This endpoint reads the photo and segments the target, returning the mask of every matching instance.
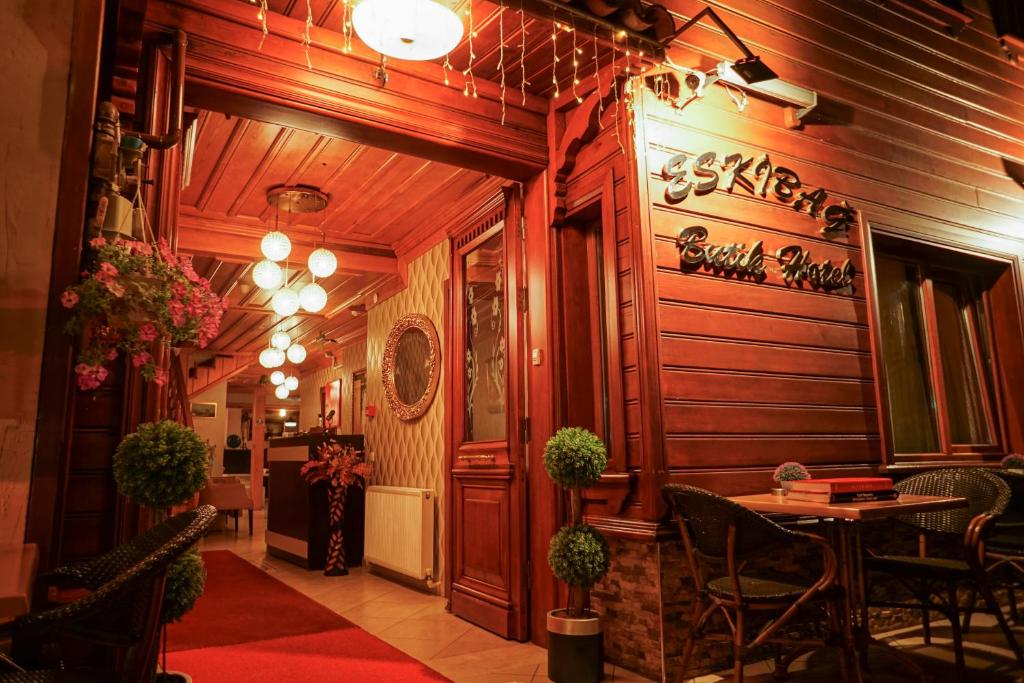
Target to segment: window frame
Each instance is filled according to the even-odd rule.
[[[996,460],[1010,450],[1003,394],[1003,381],[989,288],[985,283],[998,269],[1010,267],[1011,263],[955,245],[923,241],[912,236],[877,228],[865,221],[865,262],[873,361],[875,367],[876,401],[886,460],[890,466],[948,465],[955,462],[978,463]],[[896,452],[894,443],[887,385],[888,375],[882,352],[884,342],[879,324],[880,308],[875,261],[881,256],[914,266],[918,279],[928,379],[931,385],[939,448],[936,452]],[[974,300],[965,308],[963,301],[958,302],[961,315],[968,315],[969,342],[974,350],[975,370],[980,381],[982,406],[991,436],[992,444],[954,444],[951,439],[950,414],[943,371],[934,294],[934,281],[951,283],[959,290],[968,287]],[[972,267],[963,266],[964,259],[970,259]]]

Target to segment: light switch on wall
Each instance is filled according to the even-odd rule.
[[[531,357],[532,365],[537,366],[541,366],[543,363],[543,350],[539,348],[532,349]]]

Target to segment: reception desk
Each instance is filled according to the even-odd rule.
[[[359,435],[337,435],[312,434],[300,436],[270,439],[268,451],[268,494],[266,542],[268,554],[290,561],[311,570],[323,569],[325,565],[329,524],[327,485],[322,483],[310,486],[300,476],[300,469],[325,441],[333,440],[344,446],[351,446],[363,452],[363,437]],[[354,486],[347,492],[344,518],[346,563],[352,567],[361,564],[363,549],[364,492],[362,488]]]

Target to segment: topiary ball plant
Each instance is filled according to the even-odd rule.
[[[562,428],[550,438],[545,447],[543,459],[545,468],[552,480],[570,492],[571,524],[563,528],[553,536],[549,548],[548,560],[554,574],[569,585],[569,602],[567,613],[568,618],[585,618],[589,609],[589,592],[593,585],[604,576],[609,567],[609,552],[607,542],[595,529],[584,524],[582,518],[582,490],[598,483],[608,461],[606,447],[599,437],[582,427]]]
[[[1024,455],[1015,453],[1012,453],[1005,456],[1001,461],[1002,468],[1007,469],[1024,469]]]
[[[140,424],[137,431],[125,437],[116,450],[113,465],[114,476],[119,492],[137,504],[157,510],[164,510],[189,499],[204,486],[208,473],[209,463],[207,446],[193,430],[173,421],[165,420],[160,422]]]
[[[191,548],[168,567],[166,582],[161,614],[161,623],[166,624],[179,621],[192,609],[203,592],[206,578],[206,570],[201,556],[197,548]]]
[[[565,526],[553,536],[549,548],[548,561],[556,577],[572,587],[590,587],[604,577],[610,566],[608,545],[603,536],[592,527],[584,524],[575,526]]]
[[[797,462],[791,461],[783,463],[776,468],[773,474],[773,480],[777,482],[794,481],[810,479],[811,476],[806,467]]]

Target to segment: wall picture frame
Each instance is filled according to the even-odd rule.
[[[217,415],[217,403],[213,402],[191,402],[190,405],[192,417],[201,418],[215,418]]]

